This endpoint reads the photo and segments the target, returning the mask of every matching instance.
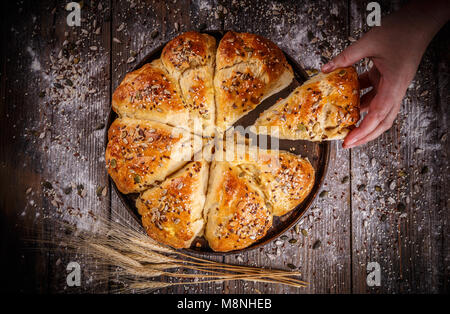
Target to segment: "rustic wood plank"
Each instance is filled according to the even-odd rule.
[[[299,224],[299,230],[305,229],[308,235],[306,237],[294,230],[287,232],[287,236],[267,245],[262,249],[225,258],[226,263],[237,263],[285,269],[294,264],[303,274],[303,279],[312,283],[306,290],[277,285],[269,285],[258,283],[243,283],[239,282],[226,284],[226,293],[350,293],[350,230],[348,223],[350,217],[349,182],[340,183],[349,173],[349,152],[341,148],[340,144],[334,142],[329,170],[323,189],[328,192],[328,196],[316,200]],[[308,69],[319,69],[326,57],[342,49],[342,40],[346,38],[347,28],[347,7],[345,2],[331,4],[316,1],[307,3],[259,1],[257,6],[250,1],[239,1],[225,7],[229,13],[224,16],[224,29],[260,34],[272,40],[304,66]],[[292,239],[298,240],[294,245],[288,242]],[[319,241],[321,245],[313,249],[314,244]]]
[[[434,48],[430,47],[427,51],[403,102],[401,111],[393,127],[379,138],[368,144],[352,150],[352,201],[353,293],[434,293],[443,291],[444,253],[443,242],[445,238],[444,228],[448,215],[445,204],[448,200],[448,191],[443,187],[448,181],[448,144],[443,143],[440,138],[448,128],[448,114],[443,106],[449,102],[439,102],[438,94],[436,56]],[[351,35],[357,39],[360,30],[365,24],[366,15],[364,3],[352,3],[351,12]],[[378,262],[381,267],[381,287],[368,287],[366,283],[367,272],[366,267],[369,262]],[[401,4],[382,1],[382,15],[398,9]]]
[[[103,125],[109,103],[109,28],[106,21],[107,7],[85,1],[82,10],[81,26],[72,28],[67,25],[65,4],[51,1],[18,4],[10,3],[7,12],[11,12],[11,25],[5,41],[12,44],[8,46],[6,75],[7,85],[5,125],[11,125],[9,136],[5,138],[8,156],[7,177],[14,178],[11,186],[16,190],[7,197],[9,208],[18,218],[10,217],[14,223],[43,232],[52,239],[62,239],[62,231],[50,220],[40,220],[46,218],[68,221],[80,228],[95,229],[96,217],[109,214],[109,196],[97,196],[97,188],[106,186],[107,180],[102,159],[103,153]],[[81,256],[51,250],[43,260],[36,261],[36,267],[44,269],[35,272],[35,286],[44,285],[47,292],[94,292],[102,286],[91,276],[96,267],[95,261]],[[66,266],[71,261],[79,261],[82,271],[81,288],[67,288],[66,283]],[[32,270],[34,266],[26,264],[35,261],[24,256],[26,268]],[[102,35],[96,35],[93,30],[98,27],[106,29]],[[23,250],[23,245],[17,244],[17,250]],[[18,203],[10,203],[15,198]]]
[[[0,120],[2,130],[0,140],[1,145],[0,154],[0,181],[1,235],[1,251],[2,284],[1,291],[45,293],[48,289],[47,276],[48,278],[47,256],[44,250],[32,250],[24,244],[23,237],[43,239],[40,235],[44,227],[42,223],[36,220],[34,209],[44,206],[41,198],[35,199],[34,194],[41,189],[41,174],[42,166],[41,161],[34,152],[39,146],[33,138],[27,139],[24,135],[24,129],[30,126],[28,121],[40,121],[40,116],[37,111],[21,111],[25,98],[38,97],[33,93],[26,97],[23,92],[28,86],[36,88],[38,83],[35,77],[26,77],[21,71],[28,71],[29,59],[23,43],[31,40],[31,27],[25,22],[25,18],[31,19],[31,12],[39,12],[36,7],[28,3],[20,9],[11,3],[2,2],[1,6],[2,26],[2,42],[9,44],[2,44],[1,63],[1,93]],[[24,19],[20,21],[15,21],[15,17],[25,10]],[[26,63],[14,56],[22,56],[27,59]],[[26,194],[27,189],[31,187],[32,192]],[[41,14],[35,16],[41,19]],[[23,29],[28,30],[26,34]],[[50,22],[47,17],[46,22]]]
[[[81,228],[96,228],[98,216],[119,217],[137,226],[111,188],[104,166],[104,123],[110,108],[111,93],[126,73],[151,50],[185,30],[226,29],[258,33],[271,39],[308,69],[316,69],[350,43],[348,35],[358,39],[365,22],[365,2],[331,3],[325,1],[301,3],[290,1],[220,1],[216,0],[170,1],[133,1],[125,5],[119,0],[84,1],[81,27],[68,28],[63,2],[47,1],[1,2],[2,42],[9,44],[2,45],[0,83],[0,147],[0,167],[1,249],[5,283],[1,289],[26,292],[103,292],[109,285],[91,276],[97,268],[95,261],[79,255],[34,249],[23,238],[42,238],[43,233],[62,239],[62,230],[40,218],[47,217],[69,221]],[[448,26],[438,34],[428,50],[404,101],[402,110],[393,128],[371,144],[349,151],[334,143],[329,170],[323,189],[329,194],[316,200],[299,225],[299,230],[306,229],[307,237],[291,229],[282,239],[249,253],[209,258],[229,263],[288,269],[290,263],[304,273],[303,279],[312,283],[306,290],[274,285],[234,282],[175,287],[156,291],[160,293],[432,293],[448,291],[448,214],[449,151],[448,128],[450,30]],[[66,266],[69,261],[79,261],[83,271],[81,289],[65,286]],[[372,261],[379,262],[382,269],[382,287],[368,288],[366,282],[366,264]],[[62,68],[58,60],[79,58],[74,73]],[[399,2],[381,1],[383,15],[399,7]],[[106,195],[97,196],[97,188],[108,186]],[[315,249],[311,248],[318,239],[322,244]],[[153,39],[151,33],[158,29],[158,35]],[[375,186],[381,186],[382,192],[375,191]]]

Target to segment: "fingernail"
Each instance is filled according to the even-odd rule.
[[[353,139],[349,139],[347,142],[346,140],[345,146],[348,147],[355,143],[357,140],[357,138],[352,138]]]
[[[333,61],[328,62],[327,64],[323,65],[322,70],[323,72],[327,72],[332,70],[334,68],[334,64]]]
[[[349,149],[353,147],[355,145],[347,144],[343,144],[343,148],[345,149]]]

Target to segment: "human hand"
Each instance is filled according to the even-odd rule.
[[[343,147],[349,148],[364,144],[376,138],[391,127],[400,109],[402,100],[410,83],[415,75],[422,56],[428,44],[434,35],[448,18],[448,7],[445,14],[430,15],[428,8],[423,8],[424,2],[420,3],[416,2],[382,20],[382,26],[373,28],[359,40],[350,46],[328,63],[322,67],[322,71],[326,73],[332,71],[337,68],[350,66],[362,59],[367,57],[372,60],[373,66],[359,77],[361,89],[373,88],[361,97],[361,103],[360,107],[361,113],[368,112],[358,127],[351,131],[344,140]]]

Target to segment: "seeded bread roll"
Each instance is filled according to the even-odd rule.
[[[211,137],[214,133],[215,109],[213,79],[216,48],[216,42],[214,37],[196,32],[186,32],[170,41],[163,49],[161,56],[161,60],[168,71],[179,85],[182,97],[188,109],[190,114],[189,118],[193,126],[198,125],[199,131],[203,131],[203,135]]]
[[[315,76],[293,91],[288,98],[283,99],[261,114],[253,126],[257,134],[271,134],[278,128],[278,135],[281,139],[319,141],[343,139],[359,120],[359,83],[357,74],[353,66],[339,69],[327,74],[321,73]]]
[[[149,236],[158,241],[176,248],[189,248],[192,242],[202,231],[204,225],[203,214],[203,210],[208,178],[209,164],[206,160],[190,162],[183,168],[165,180],[159,185],[142,193],[136,201],[136,206],[142,218],[142,222]]]
[[[127,74],[124,79],[114,92],[112,98],[112,108],[120,116],[155,121],[168,124],[172,126],[182,127],[186,129],[190,129],[189,120],[189,112],[181,97],[181,93],[177,81],[167,72],[160,59],[156,59],[151,63],[146,64],[137,70]]]
[[[127,118],[118,118],[112,124],[108,132],[108,144],[106,149],[105,158],[108,172],[119,190],[124,194],[139,192],[146,189],[157,181],[160,181],[190,161],[194,153],[200,150],[202,145],[202,139],[180,128],[175,128],[157,122]]]
[[[266,200],[266,205],[270,205],[273,215],[278,216],[284,215],[297,207],[310,193],[314,184],[315,178],[315,171],[310,162],[306,159],[294,154],[285,151],[275,150],[267,150],[251,145],[235,145],[234,161],[230,163],[241,170],[240,176],[248,176],[252,178],[264,193]]]
[[[209,180],[207,196],[205,206],[205,216],[207,220],[205,235],[210,247],[215,251],[223,252],[241,249],[246,247],[265,236],[272,224],[272,215],[269,208],[265,205],[265,198],[262,192],[255,182],[247,177],[239,177],[240,170],[226,162],[221,162],[213,161],[211,167],[211,172]]]
[[[224,131],[245,114],[254,109],[264,99],[288,86],[293,78],[293,71],[281,50],[272,42],[259,35],[244,33],[227,32],[218,45],[216,59],[216,71],[214,81],[216,105],[216,124],[219,131]]]
[[[205,235],[211,248],[216,251],[230,251],[244,248],[264,237],[271,225],[273,215],[282,216],[297,207],[310,193],[315,180],[313,167],[308,160],[284,151],[262,149],[245,143],[237,137],[228,142],[218,142],[211,167],[211,172],[208,185],[207,199],[205,205],[204,216],[207,221]]]

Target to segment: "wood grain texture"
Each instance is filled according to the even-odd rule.
[[[62,230],[51,220],[58,219],[67,221],[81,228],[95,228],[97,216],[103,216],[109,212],[109,196],[97,196],[97,188],[106,186],[108,180],[104,170],[103,153],[103,132],[102,125],[109,106],[109,28],[106,21],[107,7],[99,8],[98,4],[85,3],[83,9],[83,26],[71,28],[66,23],[67,14],[63,4],[55,1],[16,3],[9,2],[5,12],[11,12],[5,32],[5,41],[10,43],[6,55],[10,62],[6,61],[5,82],[6,97],[2,101],[2,121],[9,133],[4,136],[6,154],[3,179],[11,178],[13,182],[1,186],[10,186],[10,191],[1,189],[5,194],[2,212],[11,215],[8,227],[1,231],[19,237],[21,242],[14,245],[22,265],[12,268],[18,271],[10,274],[13,284],[26,291],[36,289],[42,292],[91,292],[101,290],[104,283],[96,281],[92,274],[96,267],[95,261],[82,256],[52,250],[38,254],[23,247],[30,244],[22,242],[24,238],[36,238],[32,234],[9,230],[18,226],[53,239],[61,238]],[[82,271],[81,288],[70,288],[66,286],[66,266],[71,261],[79,262]],[[103,35],[94,34],[94,24],[103,29]],[[36,270],[29,279],[19,273]],[[27,285],[16,282],[13,276],[26,279]]]
[[[317,69],[368,29],[365,25],[367,1],[253,1],[249,0],[135,1],[115,0],[83,1],[82,26],[67,27],[65,5],[57,1],[46,1],[1,2],[2,43],[9,43],[1,46],[0,101],[0,172],[1,244],[3,277],[7,283],[2,289],[26,292],[105,292],[111,283],[95,279],[96,261],[79,255],[36,249],[24,238],[42,238],[42,232],[57,238],[65,232],[41,217],[64,220],[83,228],[96,228],[98,216],[122,219],[137,226],[111,187],[104,165],[104,126],[110,107],[111,94],[127,72],[149,52],[186,30],[222,29],[257,33],[271,39],[307,69]],[[252,252],[224,257],[215,256],[210,258],[227,263],[286,269],[294,267],[304,274],[302,279],[312,283],[305,290],[270,284],[233,282],[171,287],[154,291],[161,293],[448,293],[449,275],[449,191],[447,185],[450,180],[448,127],[450,32],[448,24],[431,43],[403,102],[401,111],[393,127],[378,139],[359,148],[344,151],[339,142],[333,143],[331,161],[321,195],[295,229],[288,231],[284,237]],[[66,286],[66,266],[69,261],[79,261],[83,269],[81,289]],[[381,264],[381,287],[367,287],[367,267],[369,261]],[[380,1],[383,15],[400,8],[401,2]],[[358,67],[360,74],[367,66],[364,61]]]
[[[448,180],[448,144],[440,140],[448,129],[448,113],[443,112],[439,91],[438,68],[436,45],[439,36],[431,45],[425,54],[418,71],[405,96],[401,110],[392,128],[377,139],[361,147],[353,149],[351,154],[352,174],[352,201],[353,293],[436,293],[444,291],[444,262],[445,248],[443,244],[445,237],[444,229],[448,218],[448,208],[442,201],[448,199],[448,189],[443,188]],[[366,15],[364,3],[352,3],[351,12],[351,35],[356,38],[360,35],[356,32],[365,24]],[[371,262],[378,262],[381,267],[381,287],[368,287],[365,281],[367,274],[367,265]],[[399,9],[400,3],[383,1],[382,6],[383,15]]]

